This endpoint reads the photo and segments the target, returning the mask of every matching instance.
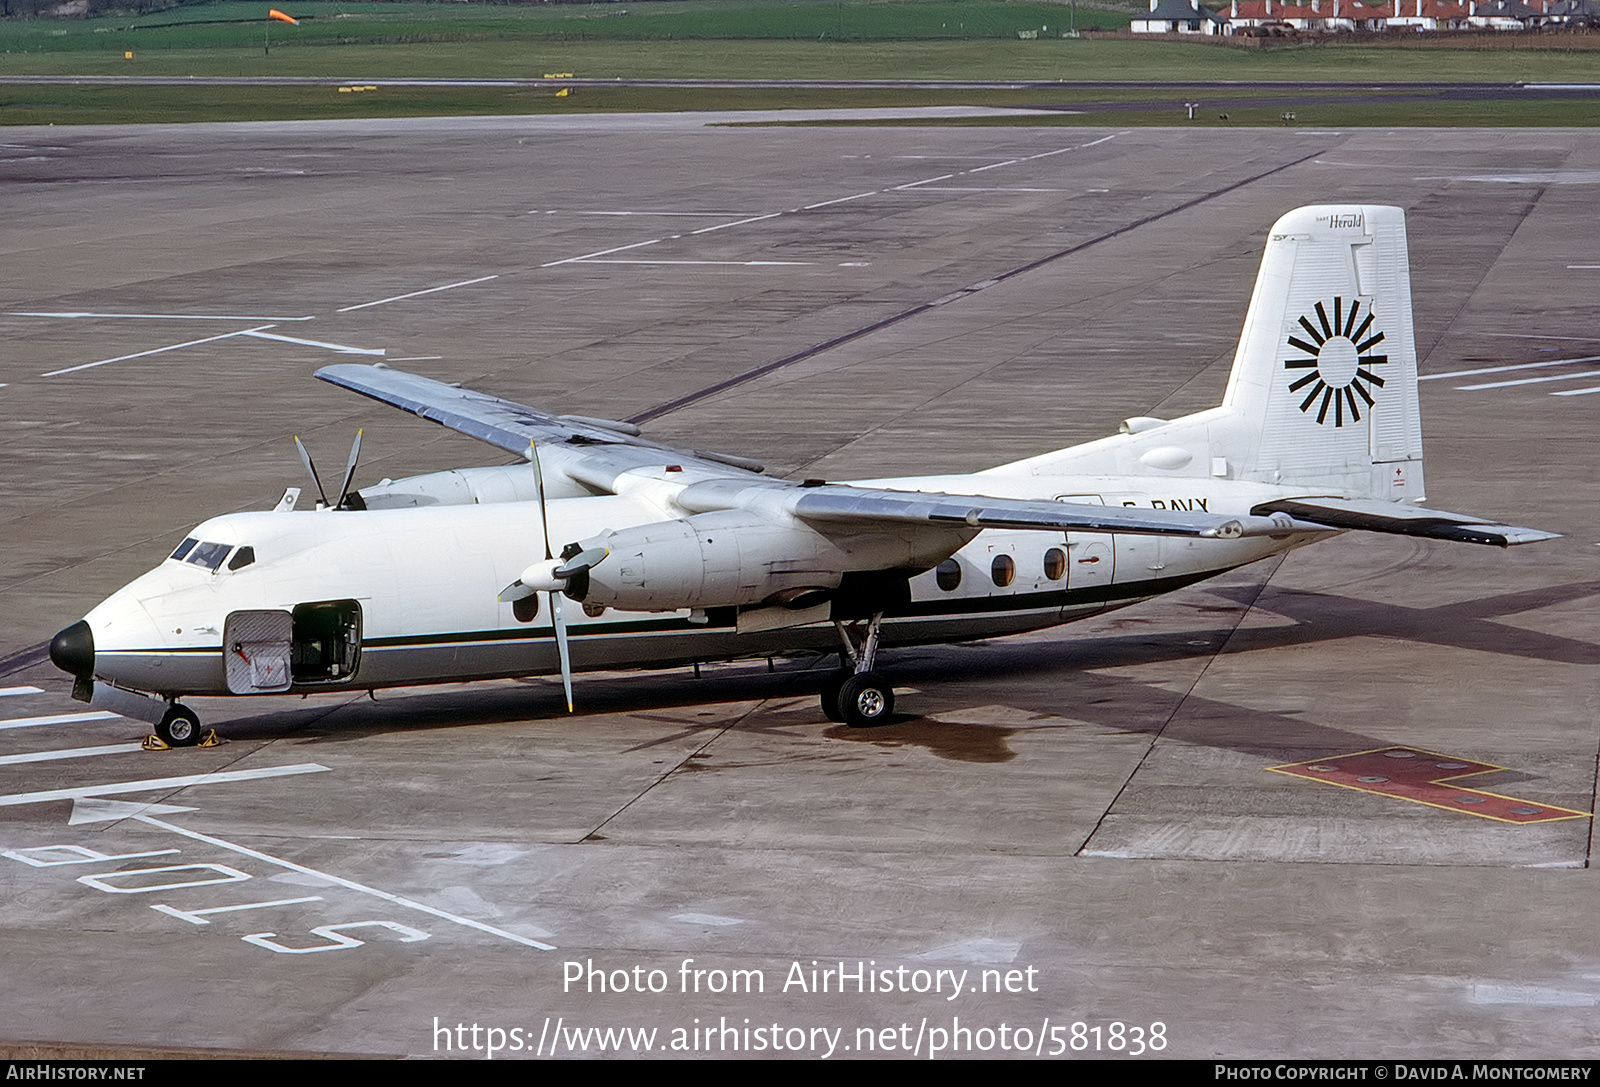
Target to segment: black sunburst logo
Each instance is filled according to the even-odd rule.
[[[1382,331],[1371,331],[1375,315],[1369,308],[1363,316],[1359,299],[1351,301],[1346,314],[1342,297],[1333,298],[1331,319],[1324,301],[1315,303],[1315,325],[1308,314],[1297,321],[1310,338],[1309,342],[1292,333],[1286,343],[1311,357],[1284,360],[1287,371],[1312,370],[1288,384],[1292,393],[1311,386],[1298,408],[1305,414],[1318,404],[1316,420],[1320,425],[1328,422],[1331,407],[1334,426],[1343,427],[1347,410],[1352,423],[1361,421],[1359,398],[1370,408],[1375,402],[1369,388],[1382,388],[1385,383],[1370,367],[1387,364],[1389,357],[1370,352],[1386,339]]]

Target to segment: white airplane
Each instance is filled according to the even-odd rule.
[[[1384,206],[1312,206],[1290,212],[1273,225],[1222,405],[1176,420],[1128,418],[1117,435],[972,474],[841,482],[771,480],[750,460],[655,445],[626,423],[552,414],[382,366],[330,365],[316,376],[519,454],[532,463],[427,474],[350,492],[356,449],[336,501],[296,512],[293,487],[274,511],[221,515],[198,526],[167,559],[55,636],[51,659],[75,678],[75,697],[150,722],[170,745],[197,743],[203,730],[181,695],[304,693],[561,673],[570,705],[573,672],[839,650],[842,663],[821,694],[825,715],[860,727],[890,720],[894,691],[876,666],[880,647],[981,638],[1048,627],[1140,601],[1349,529],[1509,546],[1553,537],[1549,533],[1423,508],[1423,463],[1404,213]]]

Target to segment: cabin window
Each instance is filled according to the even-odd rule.
[[[539,612],[539,602],[537,592],[512,601],[512,611],[516,620],[523,623],[531,623]]]
[[[591,618],[597,618],[603,615],[607,609],[605,605],[590,603],[586,603],[582,605],[582,609],[585,615]]]
[[[991,575],[994,585],[1001,588],[1008,587],[1013,581],[1015,577],[1015,562],[1009,555],[1001,554],[994,558],[991,568]]]
[[[1053,581],[1060,581],[1065,575],[1067,562],[1065,552],[1059,548],[1050,548],[1044,554],[1044,574],[1047,579]]]
[[[961,565],[958,560],[951,558],[943,561],[936,568],[935,572],[936,582],[939,588],[946,592],[953,592],[960,586],[962,577],[961,570]]]
[[[230,571],[235,571],[250,565],[257,561],[253,547],[247,545],[238,548],[226,565]]]

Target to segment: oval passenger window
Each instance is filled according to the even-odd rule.
[[[993,583],[998,587],[1004,588],[1011,584],[1015,576],[1015,561],[1008,555],[1002,554],[995,557],[992,564],[991,573]]]
[[[1060,580],[1065,576],[1066,568],[1066,556],[1063,550],[1059,548],[1049,548],[1044,555],[1044,572],[1047,579],[1054,581]]]

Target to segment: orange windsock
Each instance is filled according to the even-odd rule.
[[[286,22],[294,25],[298,25],[298,20],[282,11],[275,9],[269,9],[268,18]]]

